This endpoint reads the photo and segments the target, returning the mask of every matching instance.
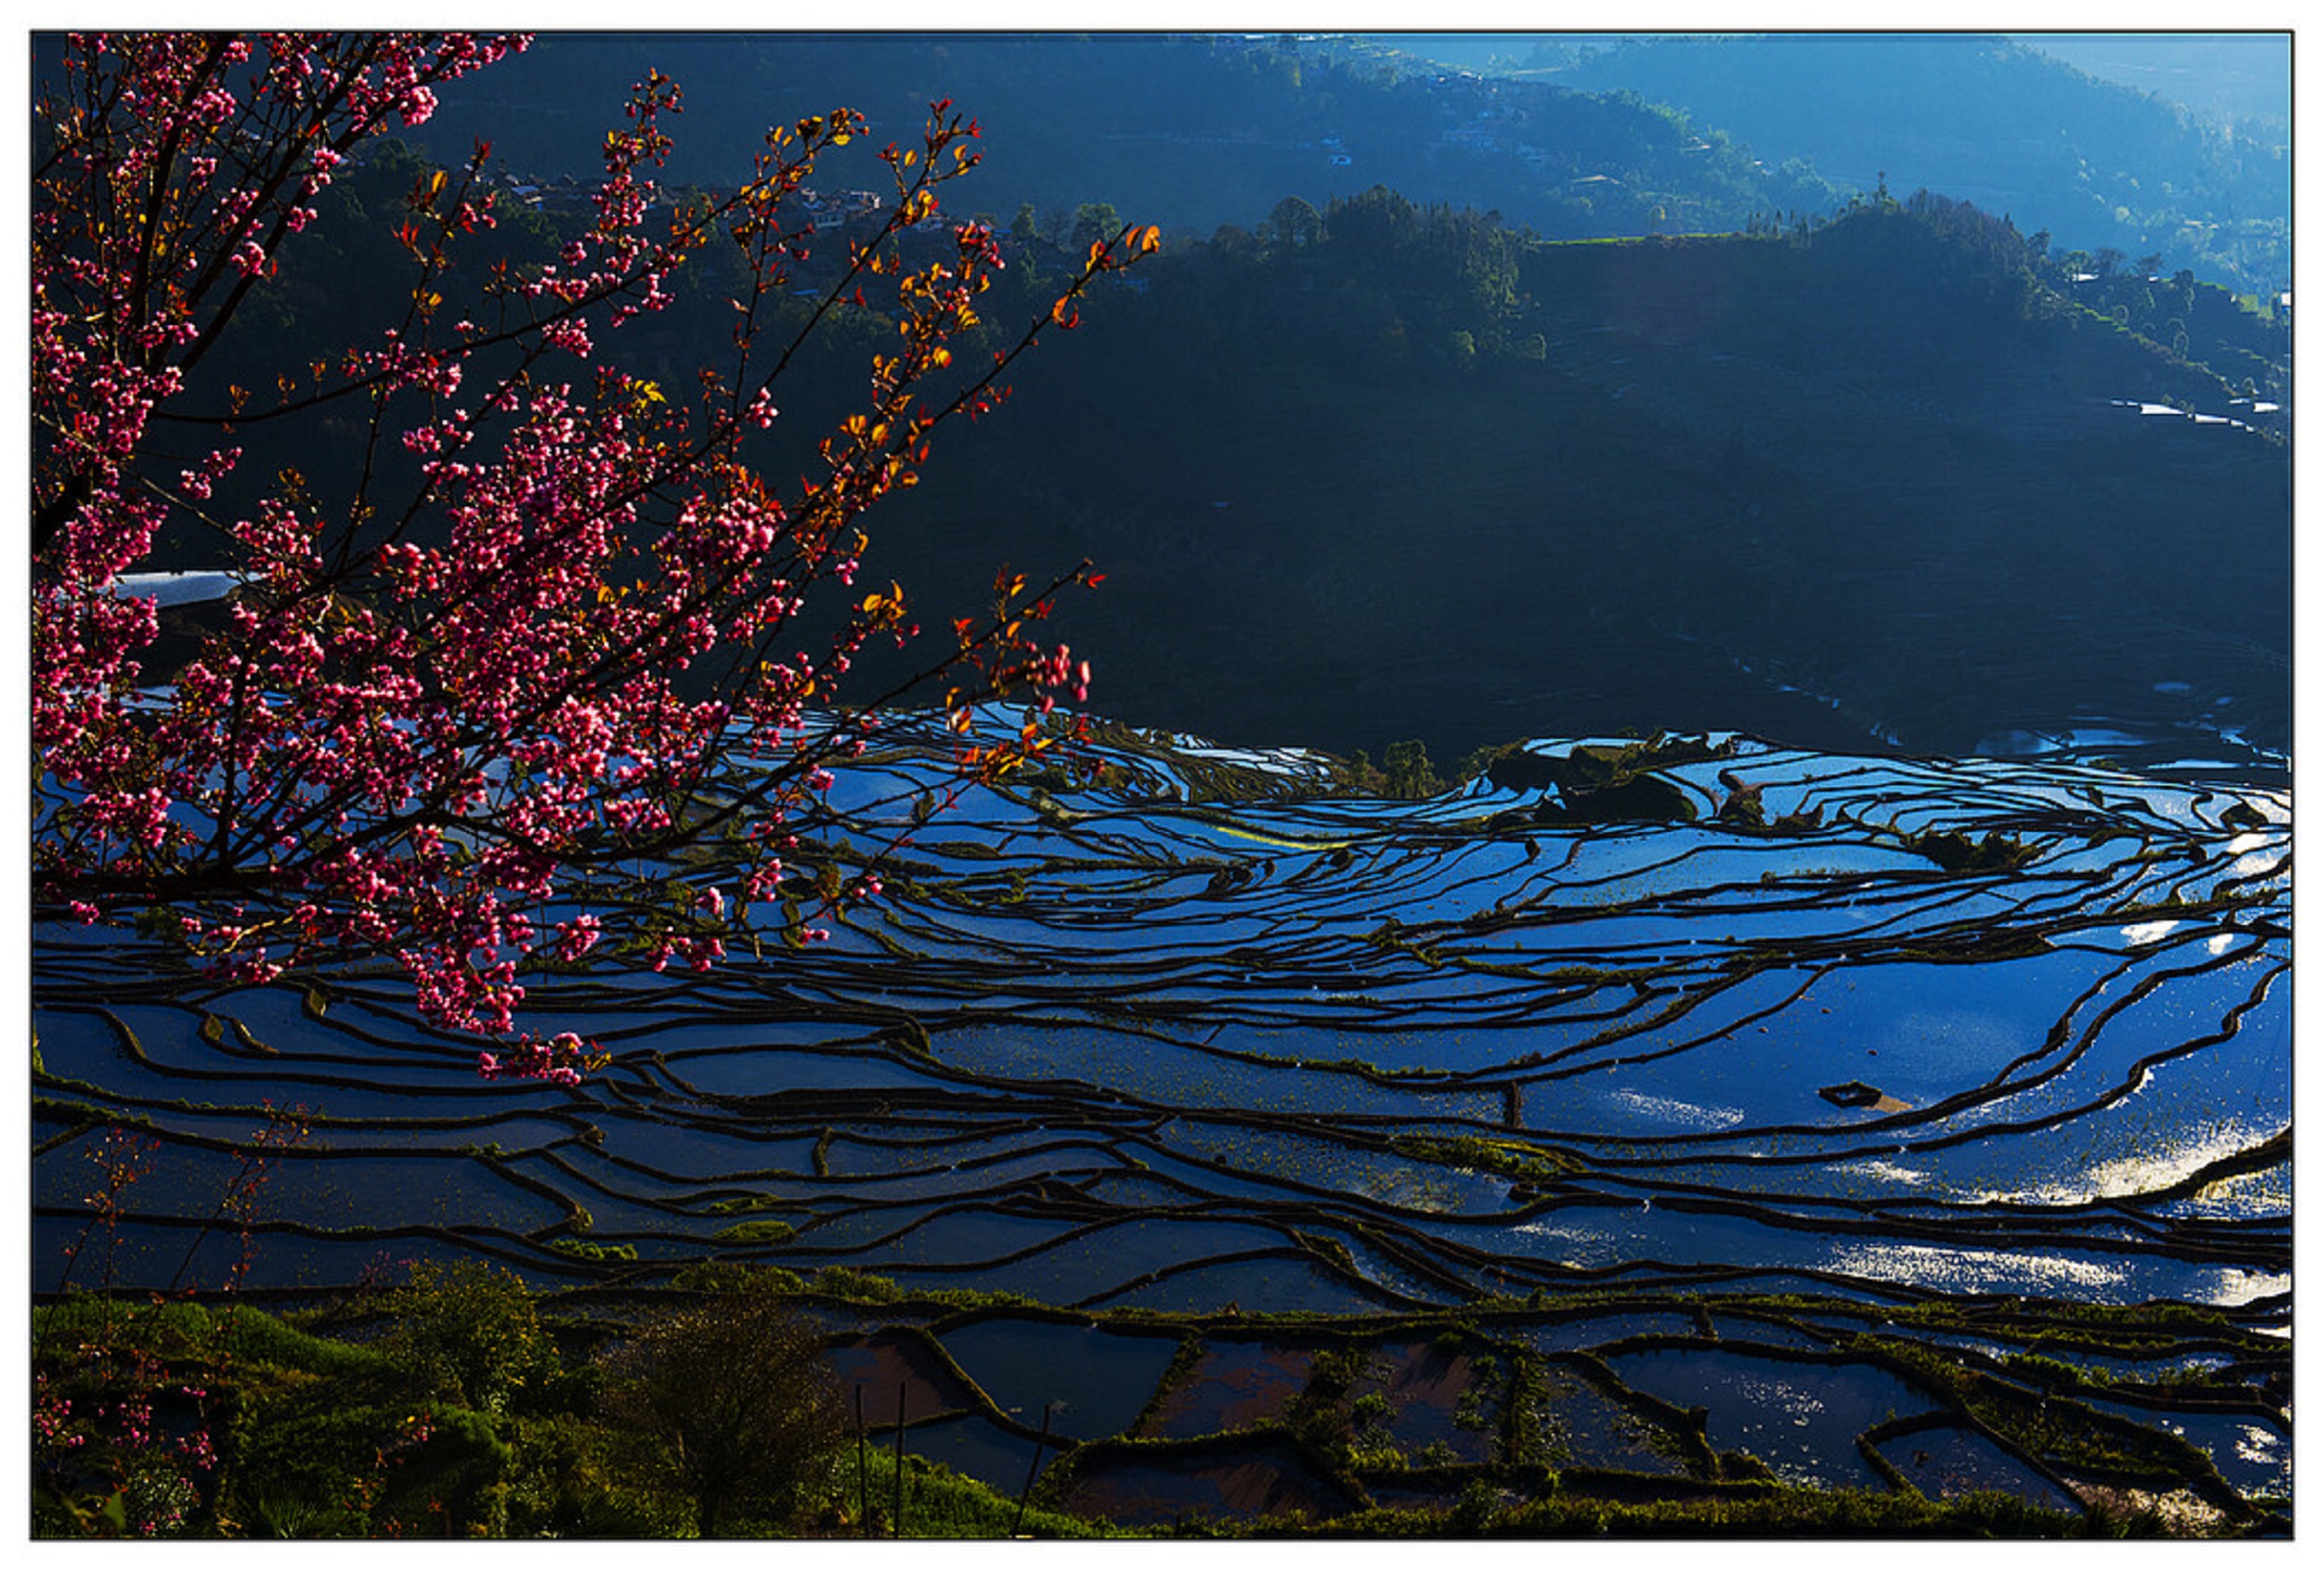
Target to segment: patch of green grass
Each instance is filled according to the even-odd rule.
[[[636,1246],[625,1244],[603,1245],[570,1237],[560,1237],[549,1240],[549,1247],[589,1262],[633,1261],[639,1258]]]
[[[1586,1165],[1571,1153],[1523,1141],[1466,1135],[1437,1136],[1397,1135],[1390,1143],[1397,1153],[1414,1161],[1470,1169],[1522,1181],[1553,1182],[1586,1171]]]
[[[1020,1513],[1017,1501],[938,1462],[909,1454],[908,1433],[904,1471],[903,1537],[908,1539],[1006,1539],[1015,1534],[1041,1539],[1079,1539],[1152,1537],[1151,1531],[1123,1529],[1028,1504]],[[893,1538],[896,1468],[894,1453],[875,1444],[867,1448],[860,1473],[853,1452],[842,1461],[836,1500],[851,1520],[853,1534],[862,1534],[867,1508],[872,1538]]]
[[[729,1226],[717,1231],[714,1236],[721,1243],[758,1245],[779,1246],[791,1242],[797,1237],[797,1228],[788,1223],[776,1218],[755,1218]]]

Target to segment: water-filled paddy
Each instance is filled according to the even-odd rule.
[[[1047,1410],[1056,1434],[1079,1438],[1101,1438],[1126,1431],[1139,1414],[1179,1350],[1176,1337],[1169,1335],[1138,1337],[1045,1322],[996,1317],[956,1327],[943,1335],[944,1348],[1004,1411],[1037,1427]]]
[[[2056,1509],[2070,1509],[2071,1496],[1976,1431],[1947,1424],[1919,1429],[1877,1446],[1911,1486],[1932,1498],[1948,1498],[1979,1490],[1999,1490]]]
[[[1858,1364],[1799,1362],[1729,1354],[1716,1349],[1670,1349],[1618,1355],[1609,1361],[1626,1383],[1676,1405],[1707,1407],[1709,1443],[1720,1449],[1748,1449],[1788,1482],[1827,1486],[1874,1487],[1879,1482],[1857,1449],[1857,1438],[1877,1422],[1925,1413],[1933,1405],[1927,1392],[1879,1368]]]

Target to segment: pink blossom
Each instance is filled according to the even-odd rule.
[[[780,897],[783,859],[861,740],[813,742],[812,708],[830,704],[872,632],[904,637],[899,594],[837,595],[863,572],[861,516],[912,477],[937,418],[917,401],[945,366],[1001,256],[985,225],[963,225],[941,266],[871,270],[869,250],[835,254],[895,315],[900,348],[874,361],[868,407],[835,431],[815,475],[793,484],[748,468],[740,444],[773,421],[781,348],[744,338],[733,366],[653,386],[596,366],[596,335],[665,308],[692,243],[655,213],[675,87],[650,77],[606,146],[593,226],[550,266],[475,283],[482,308],[422,298],[464,281],[436,264],[439,237],[493,223],[468,167],[423,188],[404,241],[416,262],[410,308],[333,345],[283,345],[285,384],[335,415],[355,409],[401,451],[352,494],[312,498],[287,480],[221,486],[239,463],[218,408],[186,392],[183,363],[226,290],[263,273],[299,280],[317,194],[364,138],[428,120],[440,87],[525,45],[523,38],[281,32],[251,44],[172,32],[69,38],[62,48],[76,104],[118,106],[35,181],[30,383],[43,444],[37,464],[32,736],[42,767],[33,880],[46,908],[88,923],[208,886],[220,894],[178,900],[187,942],[216,978],[249,984],[368,955],[399,960],[429,1022],[489,1039],[482,1076],[575,1084],[595,1050],[518,1034],[531,967],[589,956],[607,934],[598,914],[552,923],[534,914],[665,856],[742,763],[769,782],[735,829],[750,850],[735,897],[760,905]],[[160,701],[138,695],[159,622],[152,599],[112,593],[164,532],[222,525],[251,582]],[[1085,692],[1088,666],[1034,647],[1016,629],[1076,573],[961,636],[953,701]],[[744,235],[862,119],[843,113],[812,124],[721,206],[713,232]],[[972,133],[936,118],[917,169],[898,168],[897,226],[934,215],[939,168]],[[774,234],[745,256],[740,295],[761,307],[786,299],[805,238]],[[835,595],[846,627],[817,655],[767,662],[772,640]],[[645,931],[646,963],[709,969],[727,956],[722,938]],[[164,247],[89,195],[125,188],[154,192]],[[1036,749],[1031,738],[962,749],[966,776]],[[705,887],[693,910],[723,923],[726,889]],[[743,675],[706,698],[692,682],[730,665]],[[803,942],[829,941],[815,913],[796,919]],[[506,324],[506,363],[475,354]],[[161,258],[151,290],[120,287]]]
[[[598,917],[585,913],[566,923],[558,923],[556,930],[558,935],[557,951],[560,959],[569,961],[578,960],[596,946],[602,936]]]

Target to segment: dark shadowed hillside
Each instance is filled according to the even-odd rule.
[[[2286,733],[2290,627],[2288,453],[2234,383],[2200,363],[2283,359],[2282,331],[2203,289],[2185,359],[2066,293],[2075,288],[1997,221],[1937,201],[1864,209],[1806,235],[1513,247],[1507,282],[1490,263],[1489,233],[1415,210],[1402,237],[1179,254],[1022,381],[1019,404],[890,524],[895,562],[953,556],[962,578],[1002,539],[1034,559],[1095,556],[1114,576],[1066,625],[1098,655],[1102,708],[1236,740],[1369,748],[1417,735],[1443,756],[1516,734],[1733,726],[1829,747],[1887,736],[1912,749],[1957,752],[2115,721],[2143,733],[2209,723],[2281,745]],[[1346,207],[1323,216],[1333,236],[1382,220]]]

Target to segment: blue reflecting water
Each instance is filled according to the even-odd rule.
[[[1930,1394],[1883,1369],[1866,1364],[1833,1364],[1746,1356],[1712,1350],[1674,1349],[1615,1355],[1608,1361],[1627,1383],[1679,1406],[1703,1405],[1710,1410],[1707,1436],[1714,1448],[1748,1450],[1788,1482],[1825,1486],[1879,1487],[1880,1482],[1855,1445],[1864,1429],[1890,1418],[1909,1418],[1935,1407]]]

